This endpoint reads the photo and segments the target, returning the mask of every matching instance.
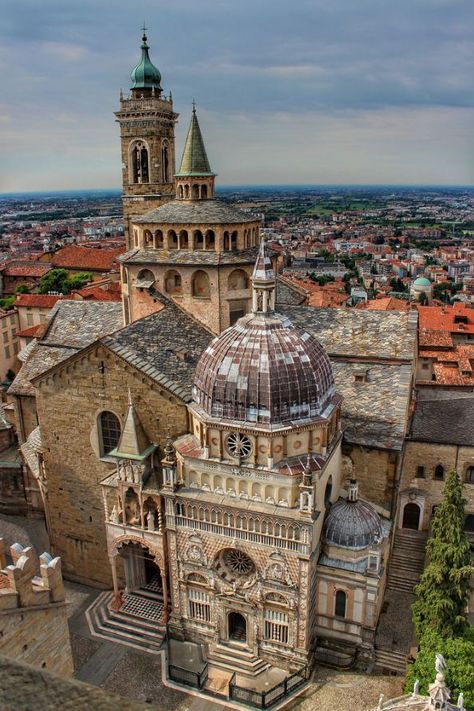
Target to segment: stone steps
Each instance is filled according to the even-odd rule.
[[[208,661],[210,665],[227,671],[234,672],[247,676],[256,676],[268,669],[270,665],[260,658],[255,656],[247,649],[238,644],[229,643],[228,645],[220,644],[211,647],[208,654]]]
[[[414,593],[414,587],[419,581],[424,567],[427,533],[423,532],[412,532],[402,529],[396,532],[388,573],[387,588],[404,592]]]
[[[393,652],[375,648],[375,667],[380,670],[383,671],[395,672],[396,674],[405,675],[407,666],[406,656],[402,653],[398,652]]]
[[[402,574],[398,575],[390,573],[387,583],[387,588],[404,592],[414,593],[414,588],[416,584],[420,581],[408,578]]]
[[[92,635],[104,639],[122,644],[153,654],[159,654],[166,634],[166,626],[161,623],[153,622],[118,611],[110,610],[109,606],[113,598],[113,593],[108,591],[99,595],[86,611],[86,617]]]

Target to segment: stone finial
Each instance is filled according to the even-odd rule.
[[[61,567],[61,559],[57,557],[53,559],[46,551],[40,557],[40,572],[44,588],[49,590],[50,598],[50,602],[61,602],[65,600],[65,593]]]
[[[413,692],[413,696],[415,696],[419,695],[420,687],[420,683],[418,679],[416,679],[414,685]]]
[[[358,483],[356,479],[352,478],[351,478],[348,485],[348,493],[347,500],[352,502],[356,502],[358,498]]]
[[[383,709],[384,698],[384,694],[380,694],[378,704],[378,709]]]
[[[440,654],[436,653],[435,668],[437,672],[435,682],[429,686],[429,695],[430,699],[428,709],[444,709],[448,708],[448,704],[450,697],[450,691],[445,682],[445,675],[446,663],[443,656]]]
[[[457,702],[457,706],[459,710],[460,711],[464,711],[464,696],[463,692],[461,692],[458,697]]]

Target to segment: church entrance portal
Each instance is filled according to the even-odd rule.
[[[416,503],[410,502],[405,505],[403,513],[403,528],[406,528],[415,530],[419,530],[420,511],[420,507]]]
[[[247,625],[245,617],[241,614],[237,612],[231,612],[228,616],[228,629],[229,639],[231,640],[245,643],[247,640]]]
[[[121,597],[121,605],[120,610],[132,615],[154,621],[166,621],[167,613],[167,590],[162,586],[167,583],[163,578],[160,568],[156,563],[153,556],[146,548],[135,542],[128,542],[121,547],[120,556],[122,560],[125,580],[125,589]]]

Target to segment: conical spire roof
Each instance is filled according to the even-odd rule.
[[[181,165],[179,171],[176,175],[179,177],[190,176],[211,176],[215,175],[211,170],[200,128],[197,117],[195,105],[193,107],[192,116],[181,161]]]
[[[144,30],[141,48],[142,53],[140,61],[131,73],[132,89],[151,89],[153,88],[161,92],[161,75],[159,71],[152,63],[149,56],[149,48],[147,42],[147,37]]]
[[[109,453],[112,456],[127,459],[144,459],[154,448],[145,432],[136,412],[129,391],[129,398],[127,414],[119,442],[115,450]]]
[[[266,245],[265,239],[263,237],[260,244],[259,252],[255,264],[252,277],[252,281],[265,282],[275,282],[275,276],[272,264]]]

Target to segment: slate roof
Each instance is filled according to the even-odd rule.
[[[387,364],[365,363],[336,360],[330,358],[334,374],[336,391],[343,396],[342,413],[342,423],[344,431],[344,439],[349,442],[365,445],[398,450],[402,448],[407,423],[411,389],[412,368],[411,364]],[[367,382],[357,382],[354,377],[362,372],[366,372]]]
[[[451,399],[418,401],[413,415],[410,432],[410,439],[418,441],[474,447],[474,406],[474,397],[471,392],[470,397],[457,397],[453,400],[451,392]]]
[[[354,309],[337,309],[329,308],[319,309],[302,306],[279,305],[277,310],[290,318],[295,325],[306,329],[318,338],[330,356],[350,356],[380,359],[401,360],[411,361],[415,355],[417,313],[413,311],[406,313],[395,311],[384,312],[374,311],[362,311]]]
[[[128,264],[150,264],[155,263],[188,266],[204,266],[254,264],[258,249],[252,248],[238,253],[230,252],[222,252],[198,250],[194,251],[188,250],[159,250],[151,249],[130,251],[120,260]]]
[[[102,339],[106,347],[187,402],[191,401],[191,394],[195,370],[198,360],[212,338],[212,334],[164,297],[159,297],[164,307],[158,312],[141,319]]]
[[[203,200],[195,201],[173,200],[132,220],[136,224],[148,223],[165,224],[228,224],[247,223],[259,221],[259,217],[218,200]]]
[[[193,105],[192,116],[183,152],[180,168],[177,176],[210,176],[214,175],[211,170],[195,109]]]
[[[276,284],[276,297],[277,309],[281,311],[280,306],[289,305],[302,305],[306,300],[306,294],[300,289],[290,284],[285,280],[277,277]]]
[[[31,381],[42,374],[100,338],[101,336],[119,328],[123,324],[122,307],[119,303],[59,301],[52,311],[44,336],[41,340],[30,342],[21,353],[28,351],[28,356],[9,389],[10,394],[35,396],[35,389]]]

